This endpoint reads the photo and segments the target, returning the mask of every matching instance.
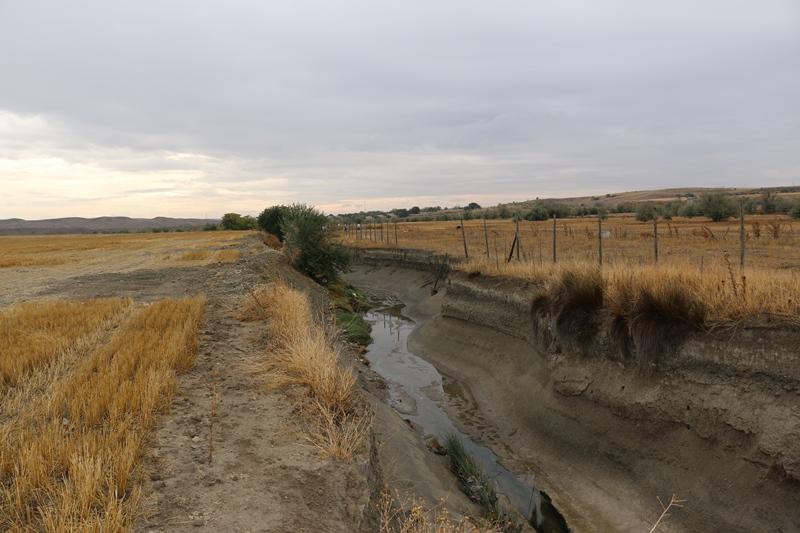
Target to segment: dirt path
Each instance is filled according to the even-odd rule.
[[[139,304],[169,297],[180,297],[202,293],[207,295],[204,323],[198,342],[196,366],[179,378],[179,385],[167,414],[162,416],[145,459],[145,481],[142,487],[141,517],[134,528],[138,531],[205,531],[344,532],[359,531],[369,511],[368,464],[324,460],[306,438],[304,417],[293,410],[292,391],[267,391],[256,371],[257,362],[267,356],[264,323],[239,321],[235,316],[249,289],[277,275],[303,286],[319,300],[319,289],[288,266],[279,253],[269,250],[254,254],[246,251],[256,243],[250,238],[241,244],[242,257],[237,263],[98,272],[42,284],[30,292],[38,297],[81,298],[112,296],[131,296]]]
[[[367,492],[364,477],[353,465],[336,464],[320,459],[314,448],[306,443],[302,422],[284,393],[265,393],[262,382],[253,372],[256,361],[263,351],[262,323],[241,323],[232,317],[238,298],[233,294],[210,300],[196,367],[181,379],[181,387],[170,414],[157,434],[150,464],[151,491],[141,529],[155,531],[209,530],[252,531],[352,531],[361,520]]]

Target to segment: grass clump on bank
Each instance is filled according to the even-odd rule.
[[[405,501],[401,498],[392,497],[387,491],[383,491],[377,503],[378,533],[492,533],[499,531],[494,527],[479,526],[472,520],[466,517],[454,518],[443,504],[429,509],[420,500]]]
[[[328,289],[334,308],[334,316],[338,327],[347,341],[360,346],[365,347],[372,342],[371,333],[372,325],[364,319],[362,313],[368,310],[371,306],[368,296],[356,288],[340,281],[328,285]]]
[[[266,362],[270,385],[275,386],[300,385],[308,390],[307,413],[315,422],[309,436],[313,443],[326,455],[334,458],[348,460],[356,453],[366,438],[371,422],[371,414],[367,406],[356,394],[356,378],[351,366],[345,363],[339,347],[335,341],[335,334],[327,329],[321,319],[314,316],[308,298],[301,292],[288,286],[280,280],[261,293],[263,309],[268,316],[268,330],[271,340],[271,356]]]
[[[454,434],[448,434],[445,440],[445,447],[450,463],[450,469],[455,475],[463,492],[483,509],[484,516],[497,530],[507,533],[517,533],[522,531],[522,526],[500,509],[497,494],[487,478],[474,459],[465,448],[460,438]]]

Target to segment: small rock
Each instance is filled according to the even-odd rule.
[[[196,436],[193,436],[191,440],[194,442],[200,442],[201,438],[199,436],[195,435]]]

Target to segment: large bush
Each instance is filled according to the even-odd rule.
[[[264,231],[278,237],[281,242],[284,240],[284,236],[282,228],[282,220],[284,212],[287,210],[287,207],[282,205],[277,205],[265,209],[258,215],[257,220],[258,226]]]
[[[635,214],[636,220],[642,222],[646,222],[654,220],[659,215],[657,207],[651,204],[641,204],[636,207]]]
[[[701,195],[699,201],[699,209],[703,215],[716,222],[727,219],[736,214],[737,210],[736,206],[729,196],[721,193],[707,193]]]
[[[347,250],[333,242],[327,228],[328,220],[326,216],[312,207],[300,204],[296,204],[284,208],[281,218],[281,229],[283,233],[287,252],[291,258],[294,266],[321,284],[327,284],[337,279],[338,273],[348,269],[350,258]]]

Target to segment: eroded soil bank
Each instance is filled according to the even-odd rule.
[[[673,493],[686,500],[685,507],[675,510],[658,531],[800,531],[800,374],[797,370],[798,331],[753,326],[714,335],[691,336],[656,372],[646,374],[607,356],[608,342],[596,341],[588,352],[576,348],[546,313],[536,311],[537,289],[521,283],[454,275],[435,296],[430,295],[430,272],[385,265],[360,267],[348,277],[356,286],[395,295],[409,305],[403,312],[420,324],[409,338],[409,348],[435,365],[440,372],[456,384],[447,395],[446,407],[459,428],[477,441],[489,446],[517,476],[533,476],[538,487],[547,491],[574,531],[648,531],[662,510],[657,499],[667,501]]]

